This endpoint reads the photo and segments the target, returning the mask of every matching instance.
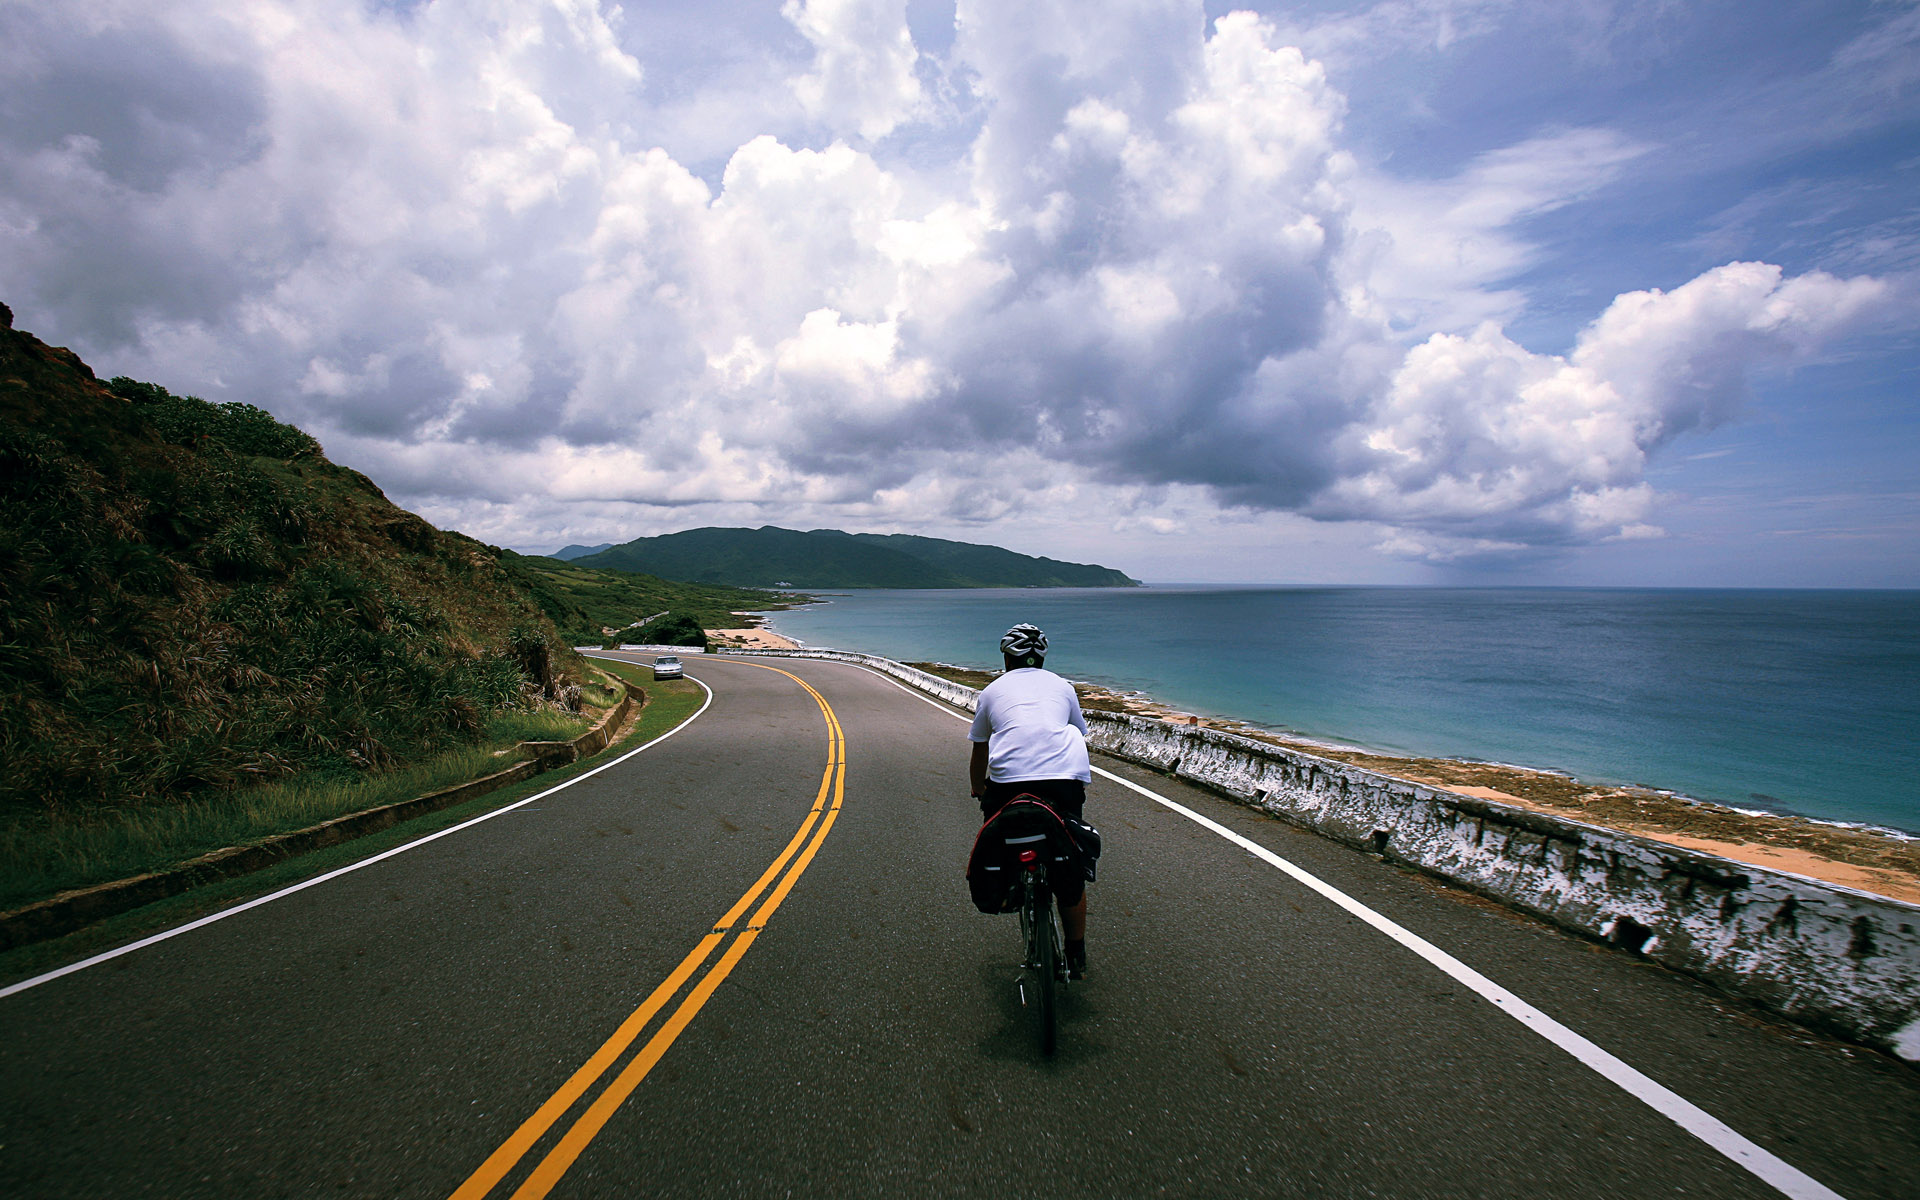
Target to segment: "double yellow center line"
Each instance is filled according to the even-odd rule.
[[[814,804],[787,846],[754,884],[734,903],[699,943],[598,1050],[453,1193],[451,1200],[481,1200],[492,1192],[628,1051],[723,943],[731,943],[621,1071],[581,1112],[512,1194],[512,1200],[533,1200],[546,1196],[621,1105],[631,1095],[734,968],[809,865],[836,820],[844,796],[845,738],[835,712],[819,692],[790,672],[757,664],[744,664],[772,670],[795,681],[816,700],[825,718],[829,735],[828,760]],[[758,903],[743,925],[742,917]]]

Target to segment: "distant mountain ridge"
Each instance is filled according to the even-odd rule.
[[[570,561],[610,549],[614,544],[609,542],[590,547],[577,544],[570,544],[545,556],[564,561]]]
[[[1140,582],[1113,568],[1024,555],[998,547],[908,535],[855,534],[824,529],[802,532],[766,525],[758,529],[707,527],[632,541],[574,559],[575,565],[646,573],[669,579],[746,587],[843,588],[1134,587]]]

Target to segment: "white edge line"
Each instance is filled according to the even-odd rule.
[[[713,692],[702,681],[693,679],[707,694],[700,708],[670,731],[616,758],[536,794],[384,852],[196,920],[0,989],[0,999],[234,916],[374,864],[513,811],[565,789],[613,767],[679,733],[706,711],[713,701]]]
[[[1095,773],[1153,800],[1230,841],[1297,880],[1413,952],[1473,991],[1782,1193],[1798,1200],[1842,1200],[1840,1195],[1774,1155],[1708,1113],[1430,943],[1272,851],[1171,800],[1097,766]]]
[[[1845,1200],[1842,1196],[1744,1136],[1734,1129],[1416,934],[1265,847],[1180,804],[1096,765],[1093,772],[1156,802],[1232,842],[1352,914],[1480,995],[1498,1008],[1781,1193],[1797,1200]],[[884,674],[858,664],[844,664],[858,667],[961,720],[968,716]]]

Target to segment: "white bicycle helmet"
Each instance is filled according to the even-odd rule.
[[[1048,640],[1043,631],[1031,624],[1021,623],[1012,628],[1001,638],[1000,647],[1003,654],[1012,658],[1021,659],[1031,655],[1044,656],[1048,647]]]

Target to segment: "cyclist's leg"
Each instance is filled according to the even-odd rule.
[[[1060,904],[1066,955],[1072,977],[1078,979],[1084,974],[1086,966],[1087,889],[1083,887],[1076,903],[1071,906]],[[1064,780],[1057,785],[1058,790],[1051,798],[1063,815],[1082,821],[1086,786],[1078,780]]]
[[[1086,934],[1087,889],[1083,888],[1078,902],[1070,906],[1061,901],[1059,908],[1062,920],[1065,939],[1069,943],[1084,942]]]
[[[1064,953],[1070,978],[1076,980],[1083,979],[1087,968],[1086,936],[1087,889],[1083,888],[1079,901],[1070,907],[1063,903],[1059,904],[1064,942]]]

